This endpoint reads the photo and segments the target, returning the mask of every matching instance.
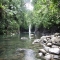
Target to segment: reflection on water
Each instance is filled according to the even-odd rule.
[[[33,50],[29,49],[25,51],[25,60],[35,60],[35,55]]]
[[[30,60],[28,59],[32,60],[36,60],[35,59],[34,51],[30,49],[32,49],[32,43],[31,45],[32,41],[32,40],[27,39],[29,40],[22,40],[17,36],[19,35],[17,35],[12,37],[8,36],[9,37],[4,36],[0,36],[0,60]],[[16,53],[16,51],[18,48],[22,48],[27,49],[24,53],[20,52],[18,53]],[[26,37],[28,37],[28,34],[26,34]],[[23,33],[22,37],[24,35],[25,36]]]

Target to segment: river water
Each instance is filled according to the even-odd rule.
[[[32,42],[34,39],[32,39],[30,40],[28,39],[28,34],[21,34],[21,37],[27,37],[26,39],[20,39],[20,37],[18,35],[10,36],[9,34],[8,36],[0,36],[0,60],[40,60],[40,59],[37,59],[35,51],[37,51],[38,48],[36,48],[38,45],[36,47],[32,45]],[[23,49],[22,51],[20,51],[21,49]],[[20,50],[19,50],[20,49]]]

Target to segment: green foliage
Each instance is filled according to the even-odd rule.
[[[0,10],[1,18],[0,16],[1,21],[0,19],[0,25],[1,27],[0,28],[2,28],[8,31],[10,28],[11,30],[18,29],[19,28],[21,24],[24,20],[24,16],[22,15],[24,15],[22,11],[22,6],[20,5],[24,4],[20,2],[24,0],[0,0]]]
[[[60,0],[33,0],[32,5],[33,3],[34,9],[33,11],[29,11],[23,6],[25,5],[24,0],[0,0],[0,28],[2,28],[0,31],[0,33],[3,29],[8,31],[10,28],[12,30],[20,28],[20,26],[24,26],[22,27],[28,29],[29,24],[31,23],[32,26],[37,26],[38,27],[43,26],[45,28],[49,28],[53,26],[55,24],[57,24],[59,27],[60,21]]]
[[[59,24],[60,22],[60,18],[57,18],[60,16],[59,11],[58,9],[60,9],[56,6],[58,6],[58,2],[60,2],[59,0],[48,0],[50,1],[46,0],[42,1],[44,0],[39,0],[35,2],[37,3],[35,4],[34,5],[35,9],[34,14],[34,19],[35,17],[34,23],[39,26],[43,25],[44,28],[49,28],[54,24]],[[35,1],[36,0],[34,0],[34,1]]]

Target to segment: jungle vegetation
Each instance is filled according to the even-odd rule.
[[[43,32],[46,28],[50,33],[51,31],[54,32],[54,31],[57,32],[55,31],[60,32],[59,30],[60,28],[60,0],[32,0],[32,4],[34,8],[33,11],[27,10],[25,6],[25,3],[27,2],[24,2],[25,0],[0,0],[0,34],[8,34],[12,32],[19,32],[20,30],[23,31],[25,30],[28,31],[28,27],[30,22],[32,26],[32,30],[36,31],[37,29],[42,30],[43,28]],[[26,0],[27,1],[29,0]]]

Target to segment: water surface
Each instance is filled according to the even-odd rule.
[[[34,46],[32,45],[32,41],[35,39],[29,40],[30,39],[23,40],[22,41],[18,35],[14,35],[16,36],[0,36],[0,60],[26,60],[30,59],[33,60],[37,60],[35,56],[35,52],[34,51],[36,50]],[[23,48],[27,50],[25,51],[22,53],[23,52],[18,52],[18,54],[16,50],[20,48],[22,48],[23,50]],[[28,37],[28,34],[23,34],[20,36],[25,37],[29,38]]]

